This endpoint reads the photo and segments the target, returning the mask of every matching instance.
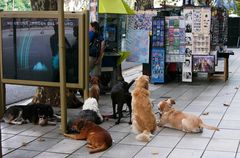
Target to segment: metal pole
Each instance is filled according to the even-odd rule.
[[[2,68],[3,64],[1,63],[0,64],[0,118],[2,118],[4,113],[5,107],[5,102],[6,104],[5,99],[5,84],[2,83],[3,75],[3,66]],[[2,53],[3,55],[2,48],[2,28],[3,30],[2,25],[2,20],[0,17],[0,61],[2,62]],[[2,157],[2,141],[0,143],[0,157]],[[0,130],[0,140],[2,140],[1,138],[1,127]]]
[[[66,96],[66,64],[65,60],[66,56],[65,47],[65,40],[64,21],[64,0],[59,0],[58,3],[58,10],[59,14],[58,19],[58,25],[59,33],[58,31],[59,39],[59,54],[60,76],[60,95],[61,113],[61,129],[64,134],[66,132],[67,122],[67,115]]]
[[[89,96],[89,46],[88,48],[89,42],[89,31],[88,33],[89,29],[89,12],[87,11],[85,11],[84,22],[85,20],[85,29],[83,30],[85,30],[84,34],[85,32],[84,38],[85,38],[84,40],[85,44],[84,42],[85,50],[84,57],[85,62],[84,62],[85,64],[84,83],[85,84],[84,89],[84,100],[88,98]],[[87,41],[87,45],[86,43]]]

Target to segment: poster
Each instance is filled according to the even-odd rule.
[[[191,56],[194,55],[200,55],[198,54],[204,55],[208,55],[210,52],[210,36],[211,16],[211,10],[210,8],[202,7],[199,7],[195,8],[184,8],[183,13],[186,23],[185,31],[186,31],[185,41],[186,45],[185,55],[186,57],[185,63],[183,64],[182,71],[182,81],[185,82],[192,82],[192,77],[189,76],[192,75],[192,68],[186,66],[189,61],[188,61],[189,59],[192,64],[192,60]]]
[[[165,81],[165,77],[164,79],[165,73],[165,32],[165,20],[163,17],[159,17],[155,16],[157,17],[153,17],[152,24],[152,43],[151,68],[151,83],[164,83]]]
[[[147,14],[139,13],[134,15],[130,15],[128,16],[127,29],[126,43],[127,43],[126,47],[127,51],[131,52],[131,55],[125,60],[131,62],[145,63],[149,63],[149,32],[152,28],[152,18],[155,14],[151,12],[152,13]]]
[[[186,44],[185,51],[185,61],[182,66],[182,81],[185,82],[192,82],[192,59],[193,41],[192,27],[193,25],[193,9],[191,8],[185,8],[184,7],[183,14],[185,21],[185,33],[186,31],[185,38],[185,46]]]
[[[149,62],[149,32],[146,30],[132,30],[128,32],[126,38],[126,45],[127,51],[131,52],[131,55],[125,60],[129,62],[147,63]]]
[[[185,52],[185,24],[184,17],[178,16],[168,16],[170,17],[165,17],[166,27],[166,62],[184,62],[185,60],[184,56]]]
[[[165,57],[165,49],[163,48],[153,48],[152,51],[152,55],[151,72],[151,83],[164,83],[164,73],[165,65],[164,67],[165,63],[164,59]]]
[[[185,53],[185,61],[182,66],[182,81],[185,82],[192,82],[192,47],[193,46],[190,45],[186,46]]]
[[[215,69],[215,58],[214,60],[215,56],[213,55],[194,55],[193,58],[193,72],[200,72],[213,73]]]

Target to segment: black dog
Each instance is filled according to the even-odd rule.
[[[34,124],[38,124],[43,126],[48,124],[48,118],[53,118],[53,114],[54,114],[53,108],[49,105],[41,104],[29,104],[25,106],[23,105],[17,105],[9,107],[5,112],[3,118],[4,122],[11,124],[20,124],[27,123],[28,121]]]
[[[130,91],[129,93],[129,89],[131,86],[135,81],[136,80],[133,80],[129,83],[128,83],[124,81],[120,81],[112,87],[111,94],[112,103],[113,109],[113,118],[116,118],[116,104],[117,106],[118,119],[116,123],[117,124],[119,124],[122,117],[122,109],[124,104],[126,103],[129,109],[130,117],[129,125],[130,123],[131,125],[131,115],[132,111],[131,104],[132,97]]]
[[[81,111],[80,111],[79,115],[75,118],[70,119],[67,124],[67,129],[68,133],[78,133],[73,126],[74,122],[77,120],[87,120],[93,122],[97,124],[101,124],[103,122],[96,112],[92,110],[83,110]]]

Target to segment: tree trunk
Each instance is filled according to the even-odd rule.
[[[60,90],[59,88],[47,87],[38,87],[33,98],[32,103],[36,103],[47,104],[54,106],[60,106]],[[56,11],[57,9],[57,0],[31,0],[31,6],[33,11],[36,10],[52,11]],[[75,91],[68,89],[66,89],[67,105],[68,107],[72,107],[72,108],[81,106],[83,104],[79,100],[75,95]]]

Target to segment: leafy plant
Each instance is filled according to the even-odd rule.
[[[22,11],[27,11],[31,10],[30,0],[1,0],[0,3],[0,9],[6,11],[15,11],[13,10]]]

